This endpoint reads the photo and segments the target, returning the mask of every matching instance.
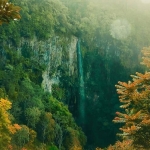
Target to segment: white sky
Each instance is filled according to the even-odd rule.
[[[141,2],[146,4],[149,3],[150,3],[150,0],[141,0]]]

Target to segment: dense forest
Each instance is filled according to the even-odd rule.
[[[150,2],[147,0],[45,0],[0,0],[0,119],[0,150],[7,150],[96,150],[106,149],[109,150],[148,150],[150,146],[150,136],[149,132],[150,122],[150,107],[149,103],[150,75],[149,69],[150,65],[150,27]]]

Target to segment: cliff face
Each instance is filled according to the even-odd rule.
[[[66,71],[66,73],[70,76],[77,74],[77,63],[76,48],[77,38],[73,37],[70,38],[70,39],[62,37],[56,36],[53,37],[48,39],[49,40],[43,41],[38,41],[36,37],[35,37],[31,40],[26,39],[22,38],[20,46],[18,49],[18,53],[21,55],[24,46],[28,47],[32,53],[31,58],[36,60],[41,64],[45,66],[46,68],[42,75],[43,79],[42,83],[42,87],[43,87],[45,91],[47,91],[51,92],[52,88],[51,90],[53,84],[57,84],[59,83],[59,79],[61,75],[61,70]]]

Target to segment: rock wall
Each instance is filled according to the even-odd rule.
[[[77,70],[77,63],[76,48],[77,38],[74,37],[68,38],[56,36],[53,37],[45,41],[38,41],[36,37],[35,37],[31,40],[26,39],[22,38],[20,47],[18,49],[18,53],[21,53],[21,50],[24,44],[29,45],[27,46],[32,48],[30,49],[34,52],[33,53],[32,59],[36,59],[40,64],[44,64],[46,66],[46,70],[44,71],[42,76],[43,78],[42,87],[43,87],[45,91],[47,91],[51,92],[51,89],[53,84],[57,84],[59,83],[59,79],[61,75],[60,72],[60,68],[64,68],[70,76],[76,74]]]

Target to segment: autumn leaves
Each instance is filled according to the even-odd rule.
[[[19,10],[20,12],[20,7],[16,6],[13,4],[9,2],[7,1],[9,0],[0,0],[0,25],[3,23],[9,23],[11,19],[12,20],[16,20],[20,19]]]
[[[136,73],[136,75],[131,75],[133,81],[129,81],[128,83],[122,82],[118,82],[118,86],[116,84],[117,92],[119,95],[119,99],[122,104],[120,107],[124,109],[124,113],[118,112],[116,112],[117,116],[113,121],[116,123],[124,123],[123,127],[119,129],[124,133],[118,135],[120,135],[124,137],[124,138],[133,140],[133,145],[134,147],[143,148],[147,148],[150,144],[150,135],[149,131],[150,123],[150,72],[145,72],[144,74],[140,73]],[[144,56],[142,64],[146,65],[149,70],[150,66],[150,47],[146,48],[143,48],[142,52]]]

